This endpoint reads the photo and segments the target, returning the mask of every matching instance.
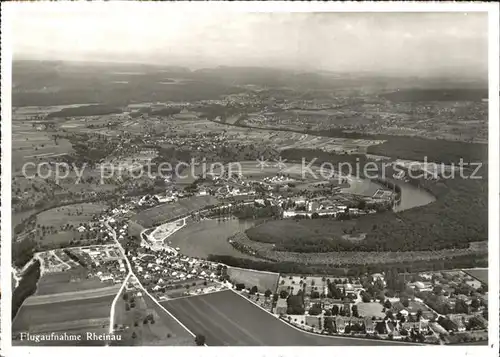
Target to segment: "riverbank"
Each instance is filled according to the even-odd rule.
[[[232,246],[241,252],[246,252],[268,261],[273,262],[293,263],[316,266],[327,265],[331,265],[339,267],[357,265],[362,261],[364,265],[409,263],[421,261],[448,259],[452,257],[482,256],[483,255],[487,256],[488,250],[487,242],[481,242],[470,244],[468,248],[462,249],[446,249],[434,251],[407,251],[403,252],[399,251],[378,251],[375,255],[373,251],[339,251],[308,253],[303,253],[283,251],[276,250],[273,244],[257,242],[248,238],[244,232],[239,232],[231,237]]]

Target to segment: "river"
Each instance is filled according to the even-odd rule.
[[[412,185],[404,181],[391,178],[385,178],[386,181],[393,183],[401,188],[401,199],[399,204],[394,207],[394,212],[401,212],[413,208],[426,205],[435,201],[436,199],[431,193],[421,188]],[[358,178],[352,177],[349,183],[350,186],[341,190],[341,192],[365,196],[371,196],[379,189],[387,189],[387,188],[378,183],[372,181],[368,179]]]
[[[210,254],[225,255],[229,255],[241,258],[253,258],[250,256],[242,253],[235,249],[228,243],[228,238],[239,232],[243,232],[255,225],[256,221],[248,220],[229,219],[224,221],[215,219],[210,219],[189,224],[172,235],[166,241],[169,246],[176,248],[178,247],[181,253],[190,256],[205,258]],[[394,209],[395,212],[399,212],[428,204],[437,200],[434,196],[425,190],[414,186],[408,183],[390,178],[387,180],[396,184],[401,188],[401,201]],[[353,191],[364,192],[368,190],[376,191],[378,184],[366,179],[356,179]]]
[[[231,219],[224,221],[219,221],[216,219],[208,219],[197,222],[190,223],[166,239],[167,244],[172,247],[176,248],[178,247],[181,253],[190,256],[202,258],[206,258],[210,254],[229,255],[241,258],[249,258],[249,256],[240,252],[232,247],[232,245],[228,242],[228,238],[239,232],[243,232],[255,225],[255,222],[251,220],[245,220]]]
[[[394,207],[394,212],[399,212],[429,204],[435,201],[437,198],[427,191],[421,188],[412,185],[401,180],[387,179],[390,182],[392,182],[399,186],[401,190],[401,200],[399,204]]]

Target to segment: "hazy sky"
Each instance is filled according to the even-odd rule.
[[[129,9],[95,7],[71,12],[69,7],[47,8],[18,7],[13,18],[13,58],[33,58],[77,60],[86,59],[170,64],[194,68],[224,65],[247,66],[283,66],[301,69],[321,69],[337,71],[375,71],[425,75],[442,73],[485,74],[487,69],[487,14],[472,13],[259,13],[181,12],[169,7],[149,7]]]

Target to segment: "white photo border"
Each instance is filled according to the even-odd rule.
[[[428,356],[439,356],[450,354],[457,356],[499,356],[499,338],[499,223],[500,219],[499,200],[499,103],[499,6],[489,3],[469,3],[435,2],[429,3],[387,2],[383,3],[371,2],[266,2],[203,2],[199,3],[187,2],[146,3],[130,1],[132,2],[14,2],[1,4],[2,51],[1,56],[2,73],[1,80],[2,148],[1,223],[1,262],[1,289],[3,296],[1,303],[2,314],[1,331],[2,354],[8,356],[35,356],[48,354],[52,356],[87,356],[91,354],[98,356],[110,354],[105,348],[91,347],[12,347],[10,314],[11,314],[11,269],[11,236],[12,232],[10,203],[11,199],[11,95],[12,51],[11,46],[12,36],[10,20],[17,7],[28,7],[60,10],[67,8],[87,9],[91,7],[99,7],[103,10],[132,9],[143,6],[181,8],[186,11],[274,12],[485,12],[489,12],[489,196],[489,326],[489,346],[428,346],[416,347],[404,346],[350,347],[346,346],[324,347],[252,347],[248,348],[234,347],[210,347],[206,348],[192,347],[147,347],[145,352],[133,347],[112,347],[113,353],[129,356],[134,356],[138,353],[179,355],[224,357],[238,354],[242,356],[277,356],[296,357],[313,352],[323,354],[342,354],[387,355],[392,352],[408,354],[415,357],[425,352]]]

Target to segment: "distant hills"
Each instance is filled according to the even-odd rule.
[[[13,106],[80,104],[97,102],[116,105],[142,101],[185,101],[205,99],[216,99],[223,95],[245,91],[239,85],[254,85],[266,88],[285,88],[304,91],[309,89],[331,92],[342,90],[368,91],[383,94],[388,100],[401,101],[414,95],[424,100],[435,95],[445,99],[460,100],[473,97],[482,99],[488,85],[479,79],[473,80],[462,78],[421,78],[410,75],[406,78],[366,72],[358,73],[344,73],[329,71],[295,71],[287,69],[256,67],[232,67],[224,66],[194,70],[180,66],[172,66],[126,63],[79,62],[16,60],[13,64]],[[161,82],[165,79],[183,79],[175,83]],[[397,89],[414,91],[393,94]]]
[[[416,102],[439,101],[480,101],[488,98],[488,89],[455,89],[452,88],[448,89],[410,89],[397,91],[380,95],[382,97],[395,102]]]

